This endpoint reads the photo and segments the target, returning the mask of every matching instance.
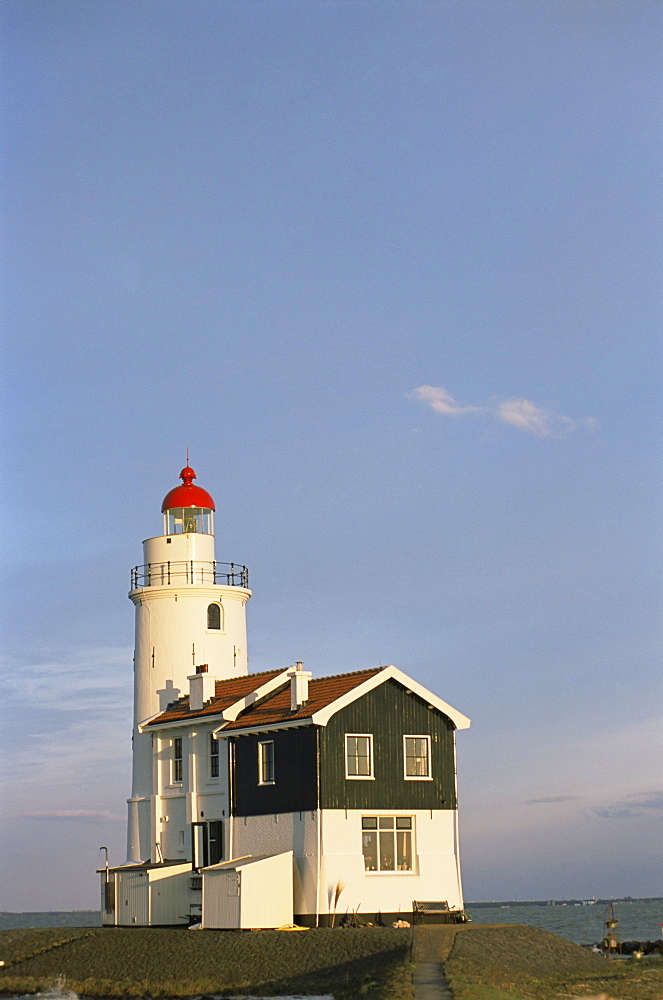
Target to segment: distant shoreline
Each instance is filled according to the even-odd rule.
[[[606,906],[612,903],[618,904],[623,903],[650,903],[663,902],[663,896],[641,897],[623,896],[625,897],[593,898],[546,899],[540,900],[505,900],[465,902],[465,909],[470,908],[516,906],[560,906],[567,905]]]
[[[465,901],[465,909],[475,908],[534,906],[589,905],[601,906],[613,903],[663,903],[663,896],[636,897],[624,896],[589,899],[587,898],[545,899],[474,901]],[[93,915],[99,918],[100,911],[96,909],[50,910],[6,911],[0,911],[0,917],[14,917],[34,915],[42,915],[55,916],[60,914],[83,915]]]

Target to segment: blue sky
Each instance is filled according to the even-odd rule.
[[[102,2],[24,0],[0,5],[3,243],[4,482],[15,499],[5,505],[2,729],[4,910],[96,907],[98,845],[109,845],[113,864],[124,860],[126,798],[129,794],[133,609],[126,596],[142,539],[160,531],[160,500],[176,482],[186,454],[217,503],[217,555],[250,567],[249,654],[253,671],[302,661],[316,676],[393,662],[474,720],[458,740],[463,872],[467,899],[660,894],[661,692],[659,647],[661,526],[660,178],[661,12],[651,2],[353,2]]]

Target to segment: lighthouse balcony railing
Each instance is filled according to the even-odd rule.
[[[211,584],[240,587],[248,590],[249,584],[248,569],[245,565],[215,561],[186,560],[184,561],[168,561],[135,566],[131,572],[131,589],[135,590],[143,587],[197,585]]]

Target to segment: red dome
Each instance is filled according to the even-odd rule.
[[[175,508],[195,507],[215,510],[215,504],[209,493],[200,487],[193,484],[193,479],[197,478],[194,470],[188,465],[180,472],[180,477],[183,481],[182,485],[173,488],[165,497],[161,508],[162,512]]]

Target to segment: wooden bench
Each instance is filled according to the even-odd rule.
[[[462,911],[455,909],[450,909],[447,901],[428,901],[414,900],[412,905],[413,907],[413,923],[458,923],[463,922],[464,918]]]

